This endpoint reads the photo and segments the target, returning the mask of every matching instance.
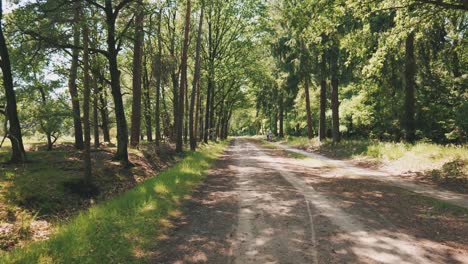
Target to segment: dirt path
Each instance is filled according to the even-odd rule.
[[[261,147],[255,142],[243,139],[236,139],[222,158],[210,172],[205,182],[184,206],[182,216],[175,220],[171,233],[159,239],[152,263],[468,263],[468,228],[466,215],[460,216],[449,215],[442,219],[424,218],[424,227],[414,223],[414,219],[421,220],[417,209],[407,207],[414,204],[410,202],[394,207],[396,201],[387,201],[387,192],[395,199],[405,198],[400,189],[355,179],[335,178],[331,181],[320,174],[339,173],[319,161],[311,161],[306,165],[283,155],[277,151]],[[392,218],[402,206],[416,215],[402,215],[396,221]],[[448,225],[449,229],[441,229],[439,220]],[[383,196],[376,200],[368,191]],[[430,235],[437,231],[440,235]],[[351,189],[346,191],[340,188]]]

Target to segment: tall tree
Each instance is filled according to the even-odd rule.
[[[81,113],[78,93],[77,84],[77,75],[79,55],[79,51],[77,47],[80,46],[80,16],[79,1],[75,1],[74,3],[75,11],[74,9],[73,41],[73,45],[76,47],[72,49],[70,72],[68,80],[68,87],[71,99],[72,105],[72,109],[74,125],[74,136],[75,140],[74,144],[76,149],[84,149],[83,132],[81,120]]]
[[[325,46],[327,37],[322,33],[322,44],[323,44],[321,57],[320,64],[320,97],[319,130],[319,139],[323,141],[326,137],[326,118],[327,90],[327,83],[326,79],[327,75],[327,67],[326,60],[327,62],[326,50]]]
[[[310,104],[309,84],[310,83],[309,76],[306,76],[304,80],[304,85],[306,104],[307,124],[307,135],[310,140],[313,136],[312,123],[312,116]]]
[[[279,108],[279,117],[278,115],[279,123],[279,132],[278,137],[280,138],[284,138],[284,92],[281,90],[279,93],[278,100],[280,101],[278,102]],[[306,104],[309,106],[308,111],[310,111],[310,99],[308,91],[308,87],[307,90],[306,98],[309,98],[308,101],[306,99]],[[308,122],[309,120],[309,114],[308,116]],[[311,122],[310,123],[310,128],[311,126]],[[226,133],[228,132],[226,131],[225,131]],[[309,127],[309,122],[308,125]],[[311,121],[311,117],[310,120]]]
[[[189,116],[189,120],[190,146],[191,150],[195,151],[197,144],[197,133],[196,126],[198,115],[198,108],[196,113],[194,117],[195,104],[200,93],[199,90],[200,71],[201,67],[200,57],[201,45],[202,32],[204,9],[203,1],[202,3],[200,13],[200,17],[199,22],[196,49],[195,66],[192,89],[191,96]]]
[[[83,47],[83,117],[84,139],[84,151],[83,155],[84,165],[84,181],[86,186],[89,186],[91,183],[92,172],[91,159],[91,142],[90,119],[90,102],[91,98],[90,93],[90,74],[89,51],[89,31],[86,19],[83,19],[81,22],[82,27]],[[80,7],[80,12],[84,12],[83,11]]]
[[[17,163],[26,161],[26,155],[23,143],[21,128],[18,116],[16,97],[13,82],[10,59],[7,45],[3,30],[3,1],[1,0],[0,1],[0,67],[2,71],[3,83],[5,91],[6,101],[6,116],[9,125],[7,133],[10,140],[11,141],[12,151],[10,162]]]
[[[137,147],[139,143],[141,126],[141,101],[142,95],[141,91],[142,77],[142,68],[143,46],[144,35],[143,28],[144,13],[142,0],[137,0],[137,5],[135,17],[135,29],[134,44],[133,67],[133,75],[132,104],[131,127],[131,138],[130,143],[132,147]]]
[[[156,145],[158,146],[161,140],[161,123],[160,119],[161,115],[160,109],[161,111],[160,100],[161,96],[162,70],[162,59],[161,61],[162,55],[162,37],[161,33],[162,15],[163,10],[164,9],[160,8],[158,13],[157,34],[157,44],[156,67],[156,71],[155,69],[156,77],[156,88],[155,111],[155,134],[156,132],[155,139]]]
[[[120,76],[120,71],[118,65],[118,54],[121,48],[124,31],[118,38],[116,31],[116,22],[122,9],[135,0],[122,0],[114,6],[112,0],[105,0],[104,6],[92,0],[85,0],[89,3],[102,10],[105,14],[105,20],[107,32],[106,37],[107,51],[102,53],[108,58],[110,77],[111,91],[113,98],[115,111],[117,132],[117,151],[114,158],[128,164],[128,132],[121,89]]]
[[[187,81],[187,63],[189,40],[190,24],[191,8],[191,4],[190,0],[186,0],[186,8],[185,21],[184,32],[183,47],[181,61],[180,71],[181,71],[179,91],[179,96],[178,101],[179,99],[178,108],[179,112],[177,120],[176,129],[177,133],[176,138],[176,152],[181,153],[183,150],[183,127],[184,121],[183,123],[184,117],[184,98],[185,88]],[[176,98],[173,99],[176,100]]]
[[[93,87],[93,98],[92,96],[93,102],[93,122],[94,142],[94,146],[96,149],[100,147],[99,128],[99,106],[98,102],[99,96],[99,91],[97,77],[93,77],[92,79]]]
[[[332,136],[335,143],[340,141],[339,120],[339,100],[338,96],[339,92],[338,90],[339,82],[338,69],[339,49],[338,42],[334,39],[332,39],[332,46],[330,49],[330,62],[331,96],[332,121]]]
[[[410,142],[414,142],[415,138],[415,117],[414,119],[415,111],[415,79],[416,67],[414,53],[414,38],[415,34],[414,31],[411,31],[406,38],[405,43],[405,106],[404,123],[405,133],[405,137],[406,141]]]

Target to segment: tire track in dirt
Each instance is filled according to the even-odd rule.
[[[321,174],[334,172],[324,164],[315,164],[315,170],[307,171],[297,160],[277,155],[275,151],[260,147],[257,141],[244,139],[235,139],[222,157],[210,171],[204,182],[183,206],[181,216],[173,220],[171,231],[157,241],[152,263],[321,263],[421,263],[425,264],[446,263],[468,263],[468,257],[463,250],[457,251],[444,243],[432,239],[404,233],[376,209],[357,203],[351,204],[336,193],[337,189],[325,189],[313,182],[323,180]],[[407,226],[413,230],[419,227]],[[372,225],[365,218],[372,220]]]
[[[342,232],[339,236],[343,239],[352,243],[351,251],[359,258],[359,263],[446,263],[446,259],[441,256],[433,253],[448,250],[444,246],[430,241],[424,241],[423,243],[415,238],[405,234],[388,234],[385,230],[379,231],[371,230],[366,227],[355,217],[341,210],[339,204],[340,201],[336,201],[317,191],[311,186],[293,172],[285,168],[282,164],[288,164],[288,159],[273,157],[266,154],[256,146],[250,143],[250,147],[257,153],[257,162],[268,165],[276,171],[301,193],[315,208],[319,212],[340,228]],[[455,263],[468,263],[468,256],[461,254],[455,254],[452,257]]]
[[[238,179],[239,215],[234,250],[234,263],[318,263],[314,229],[311,214],[304,197],[285,181],[277,171],[266,168],[261,164],[257,162],[258,149],[242,140],[236,140],[235,148],[236,156],[237,164],[231,168],[237,171]]]

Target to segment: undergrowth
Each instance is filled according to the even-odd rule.
[[[165,219],[177,213],[178,208],[182,200],[203,178],[206,171],[219,154],[223,151],[225,144],[210,144],[201,148],[199,152],[189,152],[183,160],[173,167],[161,173],[157,177],[151,178],[134,188],[115,198],[92,207],[80,213],[69,221],[58,228],[54,235],[47,241],[32,243],[23,248],[17,248],[8,253],[1,253],[0,258],[0,263],[140,263],[148,257],[155,238],[164,228]]]

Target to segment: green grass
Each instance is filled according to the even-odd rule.
[[[333,143],[330,139],[320,143],[316,138],[310,140],[303,137],[287,137],[284,142],[291,146],[303,149],[310,149],[314,151],[330,157],[347,159],[362,158],[370,164],[377,164],[384,165],[386,169],[393,173],[400,174],[409,171],[421,173],[434,182],[449,185],[451,189],[456,190],[468,189],[468,149],[467,145],[441,145],[424,142],[419,142],[415,144],[392,142],[382,142],[370,140],[343,140],[337,144]]]
[[[261,145],[267,148],[277,150],[282,151],[287,157],[295,159],[306,159],[309,158],[305,155],[298,153],[286,150],[271,143],[267,141],[261,140]]]
[[[70,194],[64,188],[64,183],[70,181],[82,179],[80,162],[72,159],[69,153],[62,151],[36,151],[28,153],[29,162],[23,165],[14,166],[10,165],[0,168],[0,185],[2,189],[2,193],[0,201],[21,207],[26,207],[31,210],[36,211],[41,215],[48,215],[58,211],[68,210],[66,208],[77,207],[77,199],[67,194]],[[1,159],[6,160],[5,156],[10,156],[0,154]]]
[[[0,263],[140,263],[145,260],[147,254],[154,246],[154,242],[156,238],[164,228],[164,220],[176,213],[181,201],[204,177],[207,170],[216,158],[224,149],[225,143],[213,144],[202,147],[199,152],[189,152],[185,158],[175,166],[116,198],[90,208],[79,214],[67,223],[62,225],[48,241],[32,243],[24,248],[17,248],[11,252],[0,255]]]
[[[286,144],[296,147],[303,148],[311,147],[313,149],[338,158],[349,158],[361,156],[376,158],[380,159],[395,160],[404,157],[405,155],[412,154],[416,156],[424,156],[430,159],[435,160],[443,158],[446,159],[468,159],[468,148],[464,146],[447,145],[447,146],[421,142],[419,143],[413,144],[390,142],[382,142],[370,140],[342,140],[339,144],[334,144],[330,139],[320,143],[316,138],[310,140],[303,137],[286,137]]]
[[[433,198],[429,198],[432,200],[432,210],[433,210],[432,214],[437,215],[443,215],[448,212],[452,213],[457,216],[467,217],[468,215],[468,209],[454,205],[450,204],[450,203]]]

